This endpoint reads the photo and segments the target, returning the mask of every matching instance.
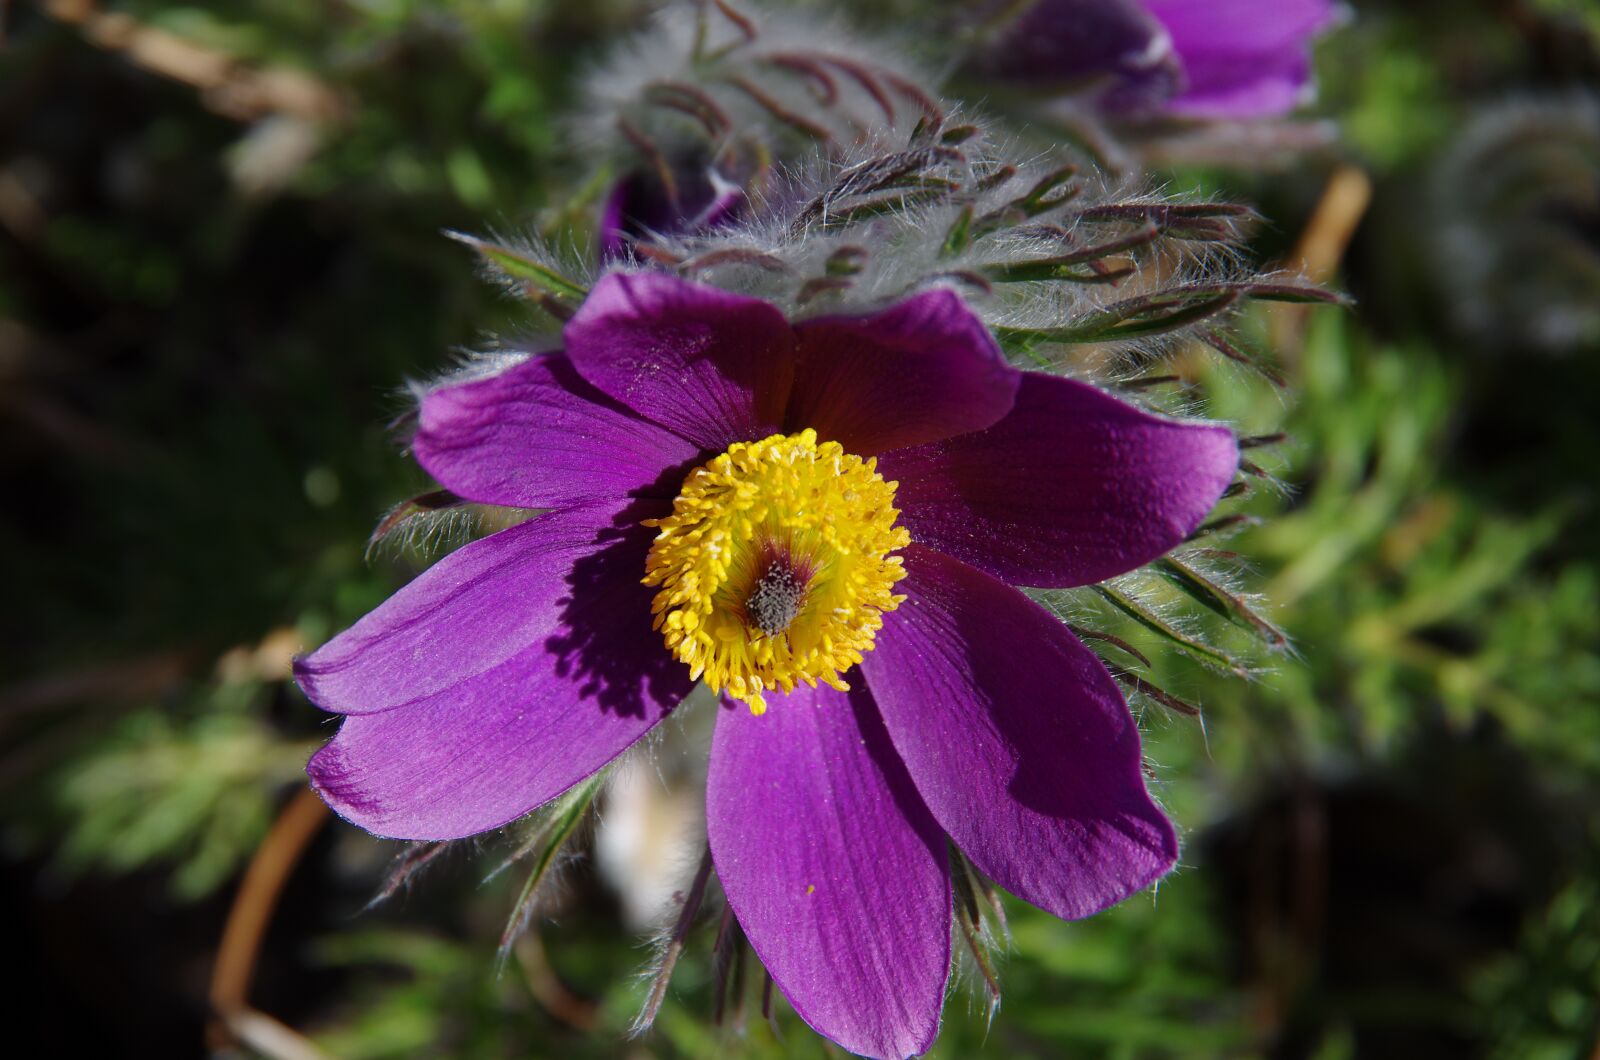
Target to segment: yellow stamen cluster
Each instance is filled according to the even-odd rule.
[[[871,651],[884,614],[904,600],[891,589],[905,574],[900,557],[889,554],[911,543],[893,505],[895,486],[876,473],[876,461],[847,454],[837,442],[818,443],[814,429],[735,445],[688,475],[668,517],[644,523],[660,530],[647,557],[644,584],[661,587],[653,602],[655,628],[663,633],[668,649],[714,690],[747,702],[755,714],[764,713],[766,690],[791,691],[799,682],[848,690],[840,675]]]

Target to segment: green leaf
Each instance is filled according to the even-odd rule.
[[[573,835],[589,809],[607,773],[603,771],[571,789],[552,803],[534,834],[496,873],[525,856],[533,854],[533,865],[508,918],[500,940],[499,950],[501,961],[505,959],[516,939],[526,927],[543,885],[563,848]]]
[[[1182,591],[1208,609],[1232,622],[1261,636],[1275,649],[1287,648],[1288,640],[1284,633],[1275,626],[1258,615],[1238,596],[1229,592],[1183,562],[1170,556],[1156,561],[1155,568]]]
[[[942,256],[954,256],[966,250],[972,243],[972,225],[974,213],[972,204],[968,203],[962,209],[956,220],[952,224],[947,234],[941,249]]]
[[[1093,587],[1105,600],[1145,628],[1161,637],[1177,649],[1209,666],[1243,677],[1249,676],[1250,671],[1244,664],[1220,650],[1178,630],[1159,616],[1123,593],[1104,585]]]
[[[525,253],[506,246],[463,233],[447,230],[445,235],[468,246],[478,253],[491,268],[509,280],[524,287],[530,294],[537,292],[548,297],[575,304],[582,301],[588,295],[588,289],[579,283],[563,275],[550,266],[534,259]]]

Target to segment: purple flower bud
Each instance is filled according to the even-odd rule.
[[[700,168],[685,166],[663,176],[646,170],[633,173],[617,181],[603,205],[599,226],[600,260],[611,261],[626,257],[630,246],[636,238],[649,235],[688,235],[712,231],[737,218],[745,199],[745,190],[710,167]]]
[[[1338,8],[1331,0],[1035,0],[986,45],[974,64],[984,74],[1015,81],[1069,85],[1101,82],[1096,101],[1106,110],[1146,115],[1156,113],[1205,119],[1245,119],[1281,116],[1305,101],[1312,90],[1310,47],[1312,39],[1335,19]]]

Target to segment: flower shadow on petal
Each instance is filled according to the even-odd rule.
[[[992,690],[994,700],[1030,704],[1024,709],[994,709],[987,716],[1000,737],[1015,754],[1015,772],[1006,790],[1019,805],[1053,818],[1085,818],[1120,812],[1124,805],[1147,803],[1139,767],[1137,726],[1108,676],[1089,652],[1071,660],[1070,683],[1057,665],[1049,667],[1049,673],[1024,674],[1014,658],[975,648],[993,636],[994,616],[968,610],[958,616],[961,637],[970,647],[964,661],[977,688]],[[1106,783],[1098,768],[1091,783],[1082,764],[1098,758],[1102,770],[1122,759],[1129,784],[1122,788]],[[1110,709],[1063,709],[1060,701],[1073,696],[1094,701],[1096,707],[1116,705]]]
[[[555,674],[577,683],[580,700],[593,699],[603,711],[624,716],[645,717],[655,703],[680,701],[694,687],[687,668],[668,653],[658,633],[651,628],[652,590],[642,584],[646,555],[656,531],[640,524],[642,520],[661,516],[671,508],[667,501],[634,500],[614,517],[611,526],[598,531],[595,550],[575,563],[566,578],[568,593],[558,601],[560,631],[546,640],[545,647],[555,658]]]
[[[988,712],[989,722],[1014,755],[1014,770],[1005,793],[1020,807],[1047,820],[1036,822],[1056,833],[1053,842],[1074,877],[1069,901],[1052,900],[1054,889],[1021,895],[1059,915],[1085,916],[1101,910],[1150,885],[1168,871],[1177,856],[1177,836],[1146,790],[1138,727],[1113,680],[1093,653],[1079,645],[1078,650],[1030,673],[1009,655],[969,649],[966,659],[975,687],[993,691],[995,707]],[[958,622],[963,640],[973,648],[994,636],[995,616],[974,610],[961,613]]]
[[[1169,869],[1177,855],[1176,834],[1145,788],[1137,727],[1114,681],[1097,658],[1038,604],[982,572],[915,544],[907,552],[906,602],[896,614],[900,619],[867,660],[867,677],[895,744],[933,815],[974,863],[1005,889],[1057,916],[1071,919],[1091,915],[1147,886]]]

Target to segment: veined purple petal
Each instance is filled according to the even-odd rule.
[[[1148,886],[1171,868],[1178,854],[1175,833],[1144,787],[1138,730],[1113,679],[1098,659],[1056,619],[1015,589],[936,551],[914,544],[904,552],[908,575],[897,587],[908,599],[890,616],[862,667],[891,737],[932,815],[976,866],[1009,891],[1054,915],[1070,919],[1089,916]]]
[[[1088,385],[1038,373],[1025,373],[1012,412],[990,429],[882,456],[878,468],[886,480],[899,481],[896,502],[913,540],[952,555],[1012,583],[1042,587],[1061,587],[1092,583],[1133,569],[1177,546],[1210,511],[1232,479],[1238,460],[1236,440],[1226,427],[1168,420],[1132,407]]]
[[[786,419],[791,430],[814,428],[823,439],[839,441],[848,452],[870,455],[972,431],[994,424],[1011,408],[1020,375],[1006,360],[988,329],[953,291],[940,290],[921,293],[868,316],[816,318],[796,325],[799,347],[795,382]]]
[[[667,510],[658,502],[610,519],[615,509],[594,507],[553,512],[488,539],[523,553],[516,579],[483,580],[478,588],[518,632],[522,650],[471,676],[451,652],[477,659],[488,621],[465,630],[410,606],[392,636],[454,671],[450,683],[429,679],[426,692],[381,713],[352,715],[307,765],[314,787],[337,813],[374,834],[407,839],[451,839],[478,833],[514,820],[598,770],[656,725],[692,688],[685,667],[668,656],[650,622],[650,590],[638,582],[653,532],[636,522]],[[407,694],[407,677],[417,678],[427,665],[398,652],[399,645],[372,636],[375,615],[394,620],[387,604],[350,632],[366,629],[367,646],[338,677],[348,682],[359,671],[394,697]],[[434,643],[416,635],[416,621],[426,621],[435,636]],[[302,687],[323,689],[301,676]]]
[[[814,1029],[852,1052],[873,1057],[907,1057],[927,1050],[937,1033],[950,961],[950,883],[943,835],[922,803],[889,741],[868,695],[802,687],[788,695],[770,694],[767,713],[755,717],[741,703],[727,707],[717,721],[708,777],[707,822],[713,858],[727,898],[754,949],[798,1014]]]
[[[1170,33],[1186,74],[1187,88],[1165,106],[1170,111],[1211,118],[1256,118],[1286,113],[1300,103],[1310,83],[1310,41],[1333,21],[1337,9],[1333,0],[1144,0],[1145,5]]]
[[[424,396],[413,450],[418,462],[446,488],[473,502],[521,507],[554,507],[577,503],[620,500],[630,494],[675,495],[685,468],[695,462],[700,452],[692,443],[638,416],[582,380],[564,354],[548,352],[493,376],[436,389]]]
[[[795,335],[784,315],[771,304],[669,276],[644,272],[609,274],[600,280],[564,330],[567,354],[585,380],[629,408],[707,450],[722,450],[733,442],[762,438],[779,430],[793,377]]]

